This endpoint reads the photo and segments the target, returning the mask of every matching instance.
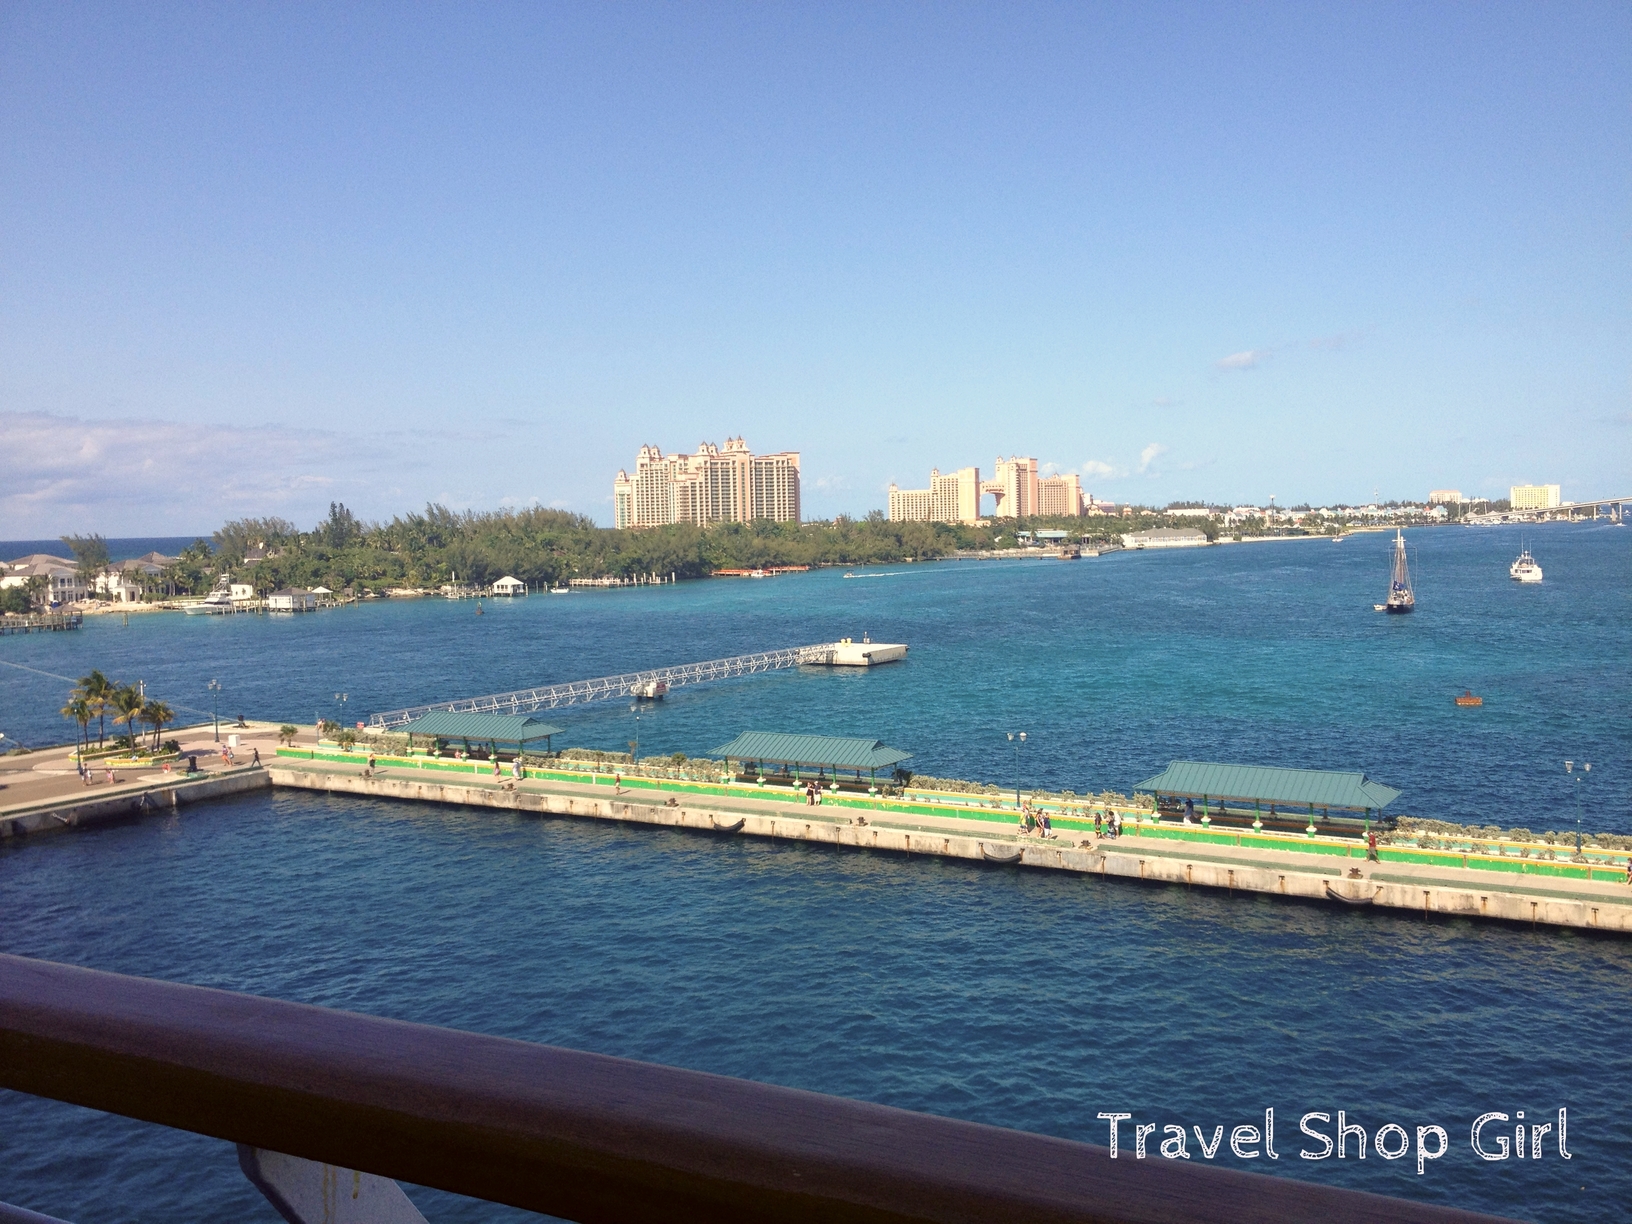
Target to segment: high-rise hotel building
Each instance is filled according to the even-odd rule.
[[[1078,475],[1040,476],[1037,458],[1017,456],[997,459],[994,479],[982,482],[979,468],[967,468],[945,475],[932,468],[929,489],[904,490],[890,484],[888,518],[892,521],[922,521],[973,524],[981,519],[981,498],[988,494],[996,499],[995,518],[1076,517],[1084,514],[1085,500]]]
[[[938,469],[932,469],[929,489],[903,490],[893,484],[889,486],[888,518],[892,521],[920,521],[974,524],[979,518],[981,481],[979,469],[970,467],[943,476]]]
[[[747,522],[757,518],[800,522],[800,457],[798,451],[753,456],[742,437],[728,438],[723,447],[703,442],[696,453],[664,455],[656,445],[641,446],[633,476],[621,469],[614,480],[614,515],[617,528],[660,526],[675,523]]]

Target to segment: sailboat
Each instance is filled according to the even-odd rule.
[[[1392,570],[1389,591],[1384,603],[1374,605],[1374,609],[1392,614],[1404,614],[1414,611],[1415,602],[1408,569],[1403,533],[1397,528]]]

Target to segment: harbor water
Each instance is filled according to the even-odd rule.
[[[1003,868],[506,814],[277,793],[200,806],[164,818],[0,847],[0,950],[711,1070],[1102,1143],[1105,1111],[1212,1132],[1276,1113],[1278,1162],[1217,1155],[1227,1165],[1551,1221],[1617,1219],[1632,1192],[1624,1097],[1632,947],[1587,933],[1417,918]],[[556,711],[567,744],[701,754],[748,728],[870,735],[912,752],[918,771],[1081,790],[1126,789],[1176,757],[1357,769],[1403,790],[1407,813],[1548,829],[1574,828],[1577,807],[1562,760],[1593,760],[1582,826],[1629,832],[1632,532],[1599,524],[1528,529],[1547,582],[1525,589],[1507,577],[1518,530],[1409,532],[1419,611],[1403,618],[1372,613],[1387,578],[1388,537],[1273,543],[1079,561],[951,562],[507,601],[387,603],[300,617],[96,617],[80,633],[6,639],[0,670],[0,730],[25,741],[63,740],[61,681],[95,666],[171,702],[208,710],[208,680],[222,681],[224,712],[305,722],[375,709],[850,635],[911,643],[907,662],[871,671],[792,671],[674,692],[662,705]],[[12,1094],[0,1094],[0,1199],[78,1221],[275,1219],[241,1177],[227,1145]],[[1299,1116],[1340,1110],[1369,1127],[1442,1125],[1452,1146],[1419,1177],[1414,1159],[1302,1161]],[[1491,1110],[1549,1121],[1568,1107],[1572,1159],[1482,1162],[1468,1144],[1472,1119]],[[413,1189],[432,1222],[520,1218],[518,1213]],[[1451,704],[1466,687],[1486,698],[1477,710]],[[1018,762],[1004,732],[1029,732]]]

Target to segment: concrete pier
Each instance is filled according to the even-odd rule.
[[[1076,873],[1089,876],[1306,899],[1329,904],[1632,933],[1632,889],[1621,866],[1527,863],[1384,848],[1382,862],[1367,862],[1360,847],[1238,835],[1195,841],[1170,826],[1137,828],[1117,839],[1101,839],[1077,822],[1057,821],[1061,835],[1047,839],[1018,833],[1011,813],[911,800],[886,801],[850,796],[812,807],[786,791],[632,777],[617,789],[610,775],[533,770],[527,779],[495,778],[483,764],[385,757],[370,777],[361,757],[314,745],[277,751],[275,723],[238,728],[240,761],[258,746],[265,766],[235,765],[203,754],[214,743],[210,727],[187,730],[182,740],[196,742],[205,773],[131,772],[126,781],[85,786],[74,769],[71,748],[6,759],[0,773],[0,839],[58,831],[127,819],[272,786],[337,794],[624,822],[722,835],[754,836]]]
[[[280,757],[268,767],[274,785],[344,794],[568,816],[963,859],[1134,880],[1307,899],[1334,904],[1632,933],[1632,888],[1623,882],[1528,878],[1501,871],[1451,870],[1406,863],[1373,863],[1318,854],[1223,845],[1187,845],[1156,837],[1128,835],[1112,840],[1024,837],[982,821],[917,816],[910,818],[733,796],[716,800],[653,789],[613,794],[608,786],[531,779],[517,783],[473,775],[445,777],[404,768],[364,776],[357,767]]]

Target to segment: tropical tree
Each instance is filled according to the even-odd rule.
[[[125,721],[132,749],[135,750],[135,723],[141,719],[144,703],[139,691],[135,686],[123,685],[114,689],[110,703],[115,711],[115,723]]]
[[[79,729],[79,738],[76,742],[76,749],[82,751],[88,739],[88,724],[93,715],[90,704],[79,690],[75,690],[70,693],[69,699],[60,712],[63,716],[77,722]]]
[[[297,729],[294,725],[288,724],[284,724],[279,728],[278,738],[280,742],[292,747],[297,734]]]
[[[105,717],[110,706],[111,696],[117,687],[100,670],[94,670],[86,676],[79,678],[78,691],[87,702],[91,713],[99,720],[99,749],[105,741]]]
[[[167,704],[157,700],[147,700],[142,708],[141,717],[153,727],[153,751],[157,754],[160,744],[160,738],[163,726],[175,722],[175,713]]]

